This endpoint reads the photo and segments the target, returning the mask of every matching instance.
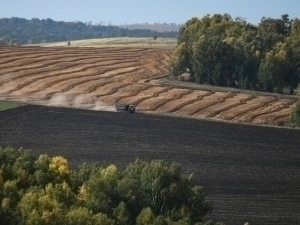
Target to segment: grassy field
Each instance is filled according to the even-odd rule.
[[[213,202],[214,212],[208,217],[216,221],[221,221],[229,225],[240,225],[245,223],[270,225],[283,224],[300,224],[300,194],[300,167],[299,142],[300,130],[280,129],[223,123],[154,115],[135,114],[116,112],[106,112],[42,106],[26,106],[1,112],[0,129],[0,146],[24,147],[40,154],[61,155],[68,158],[72,166],[87,162],[113,163],[121,167],[138,158],[145,160],[160,159],[180,163],[184,171],[189,173],[193,172],[196,184],[204,187],[207,194],[207,199]]]
[[[118,38],[106,38],[92,39],[80,40],[70,41],[70,46],[73,47],[124,47],[147,48],[154,48],[171,50],[175,49],[177,43],[177,39],[175,38],[162,38],[158,37],[155,41],[152,37],[146,38],[141,38],[125,37],[122,37]],[[53,43],[45,43],[41,44],[31,45],[29,46],[55,47],[60,46],[67,46],[67,42],[55,42]]]
[[[19,107],[21,104],[22,106],[22,104],[14,102],[0,101],[0,111],[2,111],[13,108]]]

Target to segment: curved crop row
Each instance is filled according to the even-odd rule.
[[[207,91],[203,90],[194,90],[160,85],[159,79],[166,76],[168,72],[168,65],[172,52],[164,50],[145,48],[126,48],[122,47],[112,48],[90,48],[56,47],[43,48],[39,47],[0,47],[0,98],[43,104],[53,104],[94,109],[93,104],[101,103],[112,106],[116,103],[129,103],[137,105],[137,111],[154,111],[160,113],[169,113],[194,117],[209,117],[240,122],[267,123],[278,123],[286,121],[293,105],[295,100],[266,96],[254,96],[250,94]]]

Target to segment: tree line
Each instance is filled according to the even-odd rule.
[[[173,38],[177,36],[177,32],[174,31],[170,32],[159,32],[148,29],[130,29],[109,25],[92,25],[91,23],[75,22],[54,21],[51,19],[42,19],[42,20],[35,18],[28,20],[21,18],[14,17],[12,18],[4,18],[0,19],[0,45],[33,44],[50,42],[67,41],[85,39],[99,38],[122,37],[151,37],[155,36],[169,38]]]
[[[179,30],[177,46],[169,68],[170,74],[177,76],[183,73],[188,69],[191,75],[191,80],[197,83],[211,85],[282,93],[284,88],[288,88],[292,94],[294,88],[296,88],[300,80],[300,20],[296,18],[290,20],[287,14],[282,15],[280,19],[269,18],[263,17],[258,25],[249,24],[244,18],[239,17],[234,19],[228,14],[215,14],[213,15],[207,15],[202,18],[193,18],[187,21]]]
[[[45,154],[35,155],[26,150],[9,147],[0,148],[0,224],[11,225],[17,224],[22,225],[62,225],[90,225],[94,224],[105,225],[188,225],[192,224],[203,225],[213,225],[211,221],[205,222],[204,218],[212,209],[212,204],[205,200],[205,193],[202,187],[193,185],[191,174],[184,174],[179,164],[156,160],[148,162],[140,160],[135,160],[122,170],[111,164],[106,165],[94,164],[84,164],[72,170],[68,162],[64,157],[58,156],[51,157]]]

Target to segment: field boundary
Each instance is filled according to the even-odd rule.
[[[189,82],[179,81],[172,77],[166,74],[166,78],[163,78],[158,81],[161,85],[181,88],[185,88],[193,90],[199,90],[215,92],[217,91],[222,92],[227,92],[240,93],[247,94],[255,96],[270,96],[274,97],[281,98],[296,100],[300,99],[300,97],[296,95],[290,95],[277,93],[273,93],[257,91],[248,90],[225,87],[221,87],[208,85],[199,84],[191,82]]]

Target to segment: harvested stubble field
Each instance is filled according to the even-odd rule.
[[[145,114],[139,113],[134,114],[118,112],[110,112],[54,107],[28,105],[0,112],[0,146],[21,146],[39,153],[47,153],[51,155],[62,155],[68,158],[72,166],[86,162],[113,163],[121,167],[138,158],[146,160],[159,159],[181,163],[183,170],[189,172],[193,172],[196,184],[204,186],[207,193],[207,199],[212,201],[214,205],[214,211],[209,217],[216,221],[222,221],[229,225],[240,225],[246,222],[253,224],[300,224],[300,163],[299,145],[300,130],[264,127],[215,122]]]
[[[161,113],[169,113],[179,116],[190,116],[196,118],[210,118],[238,122],[262,124],[281,125],[287,121],[292,107],[297,100],[290,97],[259,95],[233,91],[222,91],[202,89],[200,85],[196,88],[170,86],[162,85],[161,78],[167,77],[167,67],[173,51],[158,48],[124,47],[127,39],[123,40],[115,40],[116,44],[111,47],[94,48],[90,47],[60,47],[54,44],[49,47],[0,47],[0,99],[35,103],[45,105],[57,105],[93,109],[98,109],[104,106],[113,106],[116,102],[136,104],[138,111],[147,111]],[[77,46],[94,46],[83,43],[78,42]],[[115,43],[112,39],[109,43]]]
[[[159,39],[155,40],[152,38],[147,38],[121,37],[117,37],[115,38],[107,38],[79,40],[72,41],[70,42],[70,46],[75,47],[98,47],[96,48],[103,47],[120,47],[141,48],[151,48],[166,49],[173,50],[176,46],[177,42],[177,38],[157,38]],[[66,47],[67,43],[65,42],[56,42],[52,43],[46,43],[29,45],[31,46],[54,47]]]

